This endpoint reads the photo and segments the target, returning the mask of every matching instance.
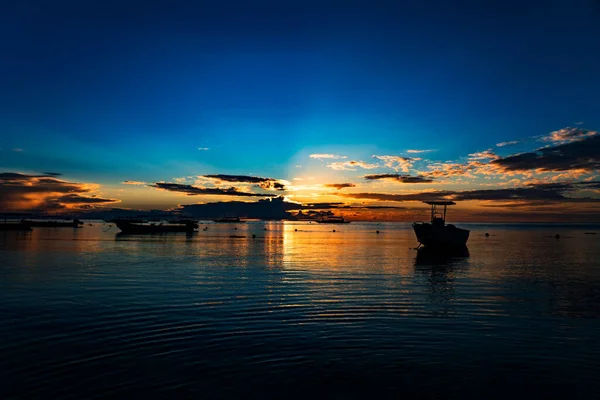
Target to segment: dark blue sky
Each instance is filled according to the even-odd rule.
[[[0,92],[0,166],[4,170],[57,171],[79,179],[87,178],[106,183],[129,179],[148,181],[208,173],[248,173],[292,179],[290,168],[310,153],[346,151],[351,158],[366,159],[373,153],[399,154],[407,149],[436,149],[433,160],[450,160],[492,147],[498,142],[540,135],[580,122],[593,129],[600,126],[598,94],[600,90],[600,3],[591,0],[526,2],[458,1],[168,1],[11,1],[0,16],[1,85]]]

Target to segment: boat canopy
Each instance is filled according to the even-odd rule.
[[[446,206],[451,205],[456,205],[456,203],[452,201],[422,201],[425,203],[431,205],[442,205]]]
[[[432,224],[436,221],[442,220],[442,224],[446,221],[446,216],[447,206],[457,204],[452,201],[444,200],[440,200],[436,201],[422,201],[431,206],[431,222]],[[443,206],[443,211],[438,211],[438,206]]]

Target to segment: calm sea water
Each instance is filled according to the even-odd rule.
[[[198,398],[249,397],[275,398],[312,396],[321,398],[408,397],[504,398],[508,396],[594,398],[600,393],[600,237],[599,226],[505,225],[460,224],[471,230],[468,255],[434,259],[413,249],[416,244],[410,225],[355,223],[340,225],[259,222],[234,225],[214,225],[193,235],[120,236],[114,227],[99,223],[77,230],[61,228],[38,228],[29,233],[0,232],[0,398],[17,398],[194,397]]]

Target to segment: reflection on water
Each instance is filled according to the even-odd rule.
[[[423,276],[427,277],[430,306],[436,310],[435,315],[439,317],[444,316],[449,316],[453,311],[453,301],[455,298],[455,289],[454,285],[457,278],[457,274],[462,272],[468,265],[465,258],[469,257],[469,252],[467,246],[459,248],[442,249],[422,247],[416,250],[415,264],[415,270]]]
[[[442,249],[422,247],[417,250],[415,261],[415,266],[441,266],[450,265],[464,258],[469,257],[469,249],[465,246],[462,247],[446,249]]]
[[[590,227],[472,225],[468,252],[446,254],[417,250],[411,225],[354,223],[335,228],[303,223],[253,222],[242,224],[203,224],[195,234],[122,235],[99,224],[78,229],[36,229],[31,232],[0,232],[0,370],[1,398],[143,396],[179,397],[189,395],[213,398],[239,396],[283,397],[316,395],[339,398],[373,396],[505,397],[526,391],[541,396],[583,397],[600,389],[595,377],[600,371],[600,276],[598,236],[584,234]]]

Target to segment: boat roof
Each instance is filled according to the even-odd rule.
[[[447,201],[448,200],[444,201],[422,201],[425,203],[431,205],[455,205],[456,203],[452,201]]]

